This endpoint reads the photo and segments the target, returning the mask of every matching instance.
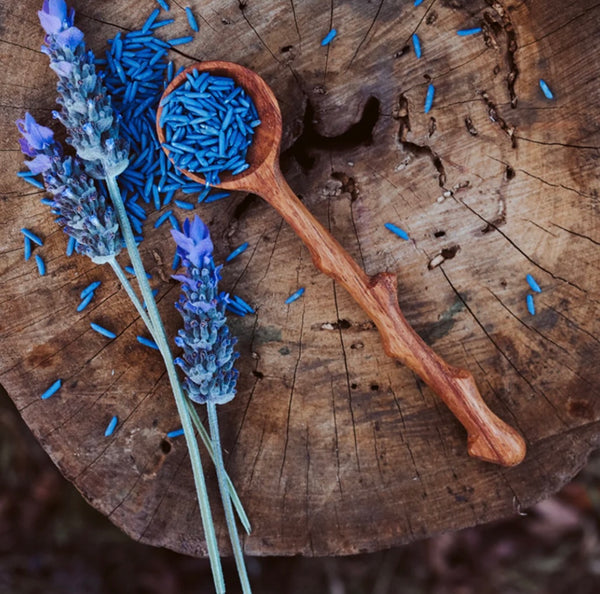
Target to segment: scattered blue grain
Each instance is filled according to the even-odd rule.
[[[539,82],[540,87],[543,93],[547,99],[554,99],[554,96],[551,90],[547,84],[543,79],[540,79]]]
[[[399,237],[405,240],[409,240],[409,236],[406,231],[405,231],[399,227],[391,223],[385,223],[385,225],[384,225],[387,229],[395,234]]]
[[[160,227],[172,214],[173,210],[168,210],[159,217],[155,223],[154,226],[155,229]]]
[[[58,379],[41,395],[41,399],[45,400],[49,398],[53,395],[60,389],[62,385],[62,379]]]
[[[186,36],[182,37],[168,40],[169,45],[171,46],[175,46],[185,44],[190,42],[194,40],[193,36]]]
[[[46,267],[45,263],[43,259],[40,255],[36,254],[35,257],[36,262],[39,274],[42,276],[46,274]]]
[[[42,239],[30,230],[22,227],[21,232],[24,236],[28,238],[33,242],[42,247],[43,243]]]
[[[207,184],[202,192],[199,193],[198,197],[197,202],[200,203],[204,201],[208,195],[210,191],[210,186]]]
[[[474,28],[458,30],[457,33],[460,36],[468,36],[476,34],[481,33],[482,29],[478,27],[479,28]]]
[[[49,206],[53,206],[53,200],[49,198],[43,198],[39,201],[43,204]]]
[[[118,423],[118,418],[117,416],[113,416],[106,429],[104,435],[106,437],[108,437],[112,435]]]
[[[161,201],[159,191],[157,186],[153,184],[152,190],[153,200],[156,211],[160,210],[161,206]]]
[[[247,163],[245,163],[233,171],[232,170],[232,175],[236,175],[244,171],[249,168],[250,165]]]
[[[170,439],[178,437],[182,435],[184,435],[184,431],[181,427],[181,429],[174,430],[169,432],[166,434],[167,438],[171,438]]]
[[[542,291],[539,285],[536,281],[531,274],[527,274],[526,278],[527,282],[530,287],[534,292],[541,293]]]
[[[66,255],[69,257],[73,254],[76,247],[77,243],[76,239],[74,237],[70,236],[68,242],[66,250]]]
[[[210,203],[228,197],[230,194],[227,192],[223,192],[219,193],[215,193],[211,195],[206,199],[203,201],[206,203]]]
[[[142,223],[136,218],[130,215],[129,220],[133,229],[136,233],[141,234],[143,231]]]
[[[135,271],[133,267],[131,266],[125,266],[124,269],[125,270],[129,273],[135,276]],[[151,274],[146,272],[146,277],[149,279],[153,278]]]
[[[416,33],[412,35],[412,41],[415,53],[417,59],[420,59],[422,55],[422,52],[420,40],[417,34]]]
[[[535,315],[536,311],[535,310],[534,298],[532,294],[528,294],[526,300],[528,312],[532,315]]]
[[[174,19],[163,19],[165,20],[157,21],[152,25],[152,30],[155,30],[161,27],[171,24],[176,20]],[[166,77],[169,79],[170,81],[170,77]]]
[[[234,250],[226,257],[225,261],[228,262],[230,261],[242,253],[248,248],[249,244],[250,243],[246,242],[242,244],[239,247]]]
[[[44,184],[38,180],[34,177],[22,177],[23,180],[33,186],[39,189],[44,189]]]
[[[415,7],[420,5],[424,0],[414,0],[414,5]]]
[[[284,303],[289,304],[295,301],[301,297],[305,291],[305,287],[301,287],[287,298]]]
[[[256,313],[254,309],[244,300],[240,297],[236,295],[233,295],[232,299],[233,299],[236,305],[238,305],[244,310],[251,314],[252,314]]]
[[[429,84],[428,86],[424,107],[424,113],[428,114],[433,105],[435,90],[435,88],[433,84]]]
[[[336,29],[331,29],[321,42],[321,46],[325,46],[329,44],[336,37],[337,33]]]
[[[128,194],[127,211],[137,236],[141,234],[145,213],[138,214],[132,204],[138,203],[164,207],[172,201],[176,190],[189,183],[187,179],[165,155],[157,140],[155,125],[156,110],[167,80],[173,79],[175,67],[165,59],[171,43],[156,38],[155,30],[173,22],[173,19],[158,21],[155,9],[141,29],[118,35],[112,40],[105,59],[99,60],[98,65],[102,64],[104,79],[111,92],[114,106],[121,116],[121,133],[130,146],[130,165],[121,176],[123,188]],[[229,106],[235,108],[237,99],[243,99],[242,89],[235,94],[235,84],[225,77],[214,77],[215,89],[222,89],[219,100],[207,103],[208,116],[201,122],[194,124],[194,134],[207,135],[198,126],[204,124],[220,128]],[[211,76],[207,73],[193,77],[198,89],[191,89],[191,93],[211,95],[208,85]],[[246,126],[250,125],[256,117],[253,105],[247,102],[236,105],[248,111]],[[166,131],[169,141],[182,142],[175,125]],[[218,171],[203,174],[209,184],[218,182]],[[245,127],[241,132],[241,151],[245,152],[250,142],[244,143],[247,131]],[[207,142],[196,140],[192,143],[183,141],[188,146],[212,146],[208,138]],[[200,155],[198,165],[207,167],[213,164]],[[200,185],[197,192],[202,192],[204,199],[211,189]],[[202,96],[189,99],[203,103],[207,100]],[[245,163],[244,158],[235,164],[236,168],[243,167]],[[176,114],[182,116],[191,114],[184,110]],[[227,152],[227,161],[233,156]],[[224,100],[229,98],[229,102],[225,105]],[[190,118],[183,117],[184,123]],[[194,153],[183,151],[186,155]],[[165,174],[169,181],[165,183]]]
[[[247,312],[244,308],[235,302],[233,301],[229,301],[226,306],[226,309],[232,313],[241,317],[245,317],[245,316]]]
[[[136,337],[138,341],[138,342],[145,346],[152,348],[152,349],[159,350],[158,346],[153,340],[146,338],[142,336],[138,336]]]
[[[116,334],[109,330],[93,322],[90,324],[92,329],[106,337],[110,339],[112,339],[116,338]]]
[[[169,221],[171,224],[172,228],[177,230],[180,231],[181,231],[181,227],[175,215],[170,215],[169,217]]]
[[[89,304],[93,298],[95,293],[91,292],[84,298],[78,306],[76,310],[78,312],[80,312],[84,310]]]
[[[169,11],[170,9],[169,5],[168,4],[165,0],[156,0],[159,5],[166,11]]]
[[[29,237],[25,236],[24,237],[24,258],[27,262],[30,259],[32,251],[32,243]]]
[[[95,292],[96,289],[101,285],[101,281],[94,281],[87,286],[82,290],[80,294],[80,298],[83,299],[88,295],[91,293]]]
[[[194,208],[194,204],[192,203],[180,200],[175,200],[174,203],[179,207],[186,210],[193,210]]]
[[[17,176],[23,178],[35,177],[33,176],[37,175],[28,170],[23,171],[17,172]]]
[[[157,8],[152,11],[152,12],[144,24],[141,30],[143,33],[148,32],[151,28],[154,22],[158,16],[161,10]]]
[[[188,22],[191,28],[194,32],[198,32],[199,30],[198,24],[192,11],[190,7],[186,7],[185,10]]]
[[[174,256],[172,264],[172,268],[173,270],[177,270],[179,267],[181,261],[181,257],[179,253],[176,252]]]

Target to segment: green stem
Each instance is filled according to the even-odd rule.
[[[217,464],[211,440],[192,402],[188,398],[187,403],[192,420],[213,462],[216,466]],[[248,518],[233,484],[227,472],[225,476],[230,497],[238,515],[239,519],[247,534],[251,533],[251,526]]]
[[[107,261],[111,266],[121,284],[124,288],[134,306],[150,332],[154,337],[153,325],[136,293],[116,259],[113,258]]]
[[[153,337],[155,338],[155,334],[152,323],[132,286],[118,262],[114,258],[108,261],[112,268],[128,295],[135,308]],[[197,412],[189,398],[186,398],[186,404],[191,417],[192,422],[204,445],[213,463],[216,464],[213,448],[209,435],[199,417]],[[226,478],[229,494],[241,522],[248,535],[251,530],[250,523],[233,484],[227,473]]]
[[[251,594],[251,589],[247,573],[242,549],[240,543],[238,532],[230,497],[227,489],[226,474],[223,461],[218,422],[216,404],[211,402],[207,402],[207,408],[211,438],[215,454],[215,466],[227,525],[234,557],[241,583],[243,594]]]
[[[154,330],[154,338],[163,357],[189,452],[196,490],[207,546],[216,591],[220,594],[225,593],[225,587],[218,547],[198,445],[182,389],[178,378],[166,335],[146,274],[120,192],[115,176],[107,176],[105,180],[118,218],[123,236],[142,296],[146,304],[151,326]]]

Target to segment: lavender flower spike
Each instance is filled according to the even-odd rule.
[[[238,371],[232,366],[239,355],[234,349],[237,339],[231,336],[226,323],[225,308],[229,300],[226,294],[218,292],[221,266],[216,267],[213,260],[213,246],[207,227],[197,215],[192,222],[187,219],[183,225],[183,232],[171,231],[187,274],[173,276],[182,283],[182,294],[176,306],[184,321],[184,328],[178,332],[175,343],[184,350],[183,357],[175,360],[187,377],[182,384],[191,400],[200,403],[224,404],[234,398]]]
[[[60,112],[54,111],[53,115],[66,127],[69,134],[67,141],[73,146],[84,163],[88,174],[97,178],[119,175],[128,166],[128,149],[125,141],[119,137],[119,117],[112,109],[110,97],[103,84],[101,76],[96,73],[93,53],[86,51],[82,32],[74,25],[74,10],[68,10],[65,0],[45,0],[42,9],[38,13],[42,26],[47,33],[42,51],[50,57],[50,66],[58,76],[59,80],[57,87],[60,97],[57,101],[62,107]]]
[[[103,263],[113,258],[120,252],[123,242],[115,214],[111,206],[107,206],[105,197],[97,191],[93,181],[87,175],[80,161],[71,157],[63,157],[61,147],[54,139],[52,130],[38,124],[28,112],[24,119],[16,122],[22,137],[20,141],[22,152],[33,159],[25,162],[29,169],[34,173],[43,175],[46,190],[53,196],[52,212],[58,216],[57,221],[63,226],[66,233],[75,238],[78,252],[87,255],[96,263]]]

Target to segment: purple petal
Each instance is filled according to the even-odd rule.
[[[205,263],[205,259],[212,257],[213,245],[209,233],[208,228],[197,215],[190,224],[190,219],[186,219],[183,224],[183,232],[175,230],[171,230],[172,235],[182,256],[188,259],[193,266],[202,267]]]
[[[56,42],[64,48],[67,48],[71,50],[75,49],[83,40],[84,36],[83,32],[76,27],[70,27],[62,31],[56,36]]]
[[[43,28],[48,35],[52,35],[57,34],[61,31],[62,25],[62,20],[44,11],[38,11],[38,16],[41,24]]]
[[[25,130],[21,129],[21,132],[26,139],[30,146],[37,150],[41,150],[54,142],[53,134],[52,130],[46,127],[39,125],[31,115],[27,112],[25,116],[24,126]]]
[[[22,153],[30,157],[34,157],[38,154],[37,153],[34,148],[30,146],[26,139],[27,138],[19,138],[19,142],[21,149]]]
[[[188,252],[193,248],[194,244],[192,240],[186,235],[178,230],[172,229],[171,232],[173,238],[177,246],[183,251]]]
[[[66,20],[67,14],[67,6],[65,0],[49,0],[49,3],[44,2],[45,10],[50,14],[59,18],[62,20]]]
[[[51,167],[51,159],[45,155],[41,154],[36,156],[33,160],[24,162],[29,169],[32,173],[37,174],[41,173],[47,170]]]

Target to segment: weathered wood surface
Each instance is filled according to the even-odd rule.
[[[507,470],[467,456],[464,431],[443,405],[406,369],[384,355],[378,333],[349,295],[313,268],[307,250],[273,210],[256,198],[242,195],[196,209],[210,224],[219,259],[245,240],[252,247],[225,268],[223,286],[255,304],[258,315],[231,321],[241,344],[239,396],[221,412],[228,467],[255,528],[243,544],[249,554],[342,554],[376,549],[509,515],[558,489],[579,469],[598,440],[600,369],[599,210],[597,161],[599,153],[600,6],[592,2],[430,1],[415,10],[411,2],[221,1],[192,2],[202,27],[196,41],[175,54],[180,64],[209,58],[236,61],[257,71],[270,83],[282,105],[284,128],[283,172],[306,205],[370,274],[388,270],[399,274],[399,302],[409,322],[449,363],[471,370],[489,407],[526,436],[529,454],[521,465]],[[198,556],[205,552],[184,442],[164,438],[179,423],[159,356],[135,342],[143,327],[110,271],[93,266],[86,258],[64,256],[66,240],[34,190],[14,178],[21,163],[13,121],[27,109],[47,124],[54,105],[54,79],[39,48],[42,36],[35,15],[39,2],[0,5],[1,214],[0,277],[0,381],[52,459],[89,501],[134,538]],[[119,30],[139,27],[155,3],[77,2],[78,23],[97,52]],[[170,335],[180,322],[172,306],[178,290],[169,278],[172,247],[166,227],[153,231],[150,215],[142,255],[153,276]],[[22,225],[42,234],[49,275],[41,279],[22,255]],[[535,318],[525,311],[526,273],[533,273],[542,286]],[[104,281],[91,307],[76,315],[80,289],[95,279]],[[119,331],[117,339],[109,342],[89,329],[92,320]],[[383,228],[389,220],[409,230],[411,242],[402,242]],[[38,395],[59,376],[65,381],[60,393],[45,402]],[[433,111],[423,114],[425,90],[430,78],[437,88]],[[421,36],[424,57],[417,61],[408,43],[414,30]],[[482,24],[486,34],[461,40],[455,30]],[[187,27],[181,6],[172,5],[179,22],[169,33],[183,35]],[[329,49],[318,45],[333,23],[340,33]],[[299,286],[306,286],[304,298],[287,307],[282,301]],[[557,100],[545,100],[537,79],[547,79]],[[121,421],[111,439],[102,434],[114,413]]]

